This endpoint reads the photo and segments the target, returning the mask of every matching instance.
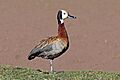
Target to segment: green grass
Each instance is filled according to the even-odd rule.
[[[120,80],[120,73],[113,73],[98,71],[69,71],[57,73],[53,72],[55,73],[51,73],[39,72],[39,71],[27,68],[21,68],[9,66],[0,66],[0,80]]]

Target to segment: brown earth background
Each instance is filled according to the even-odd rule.
[[[48,60],[37,58],[31,61],[30,62],[27,58],[28,54],[33,47],[42,39],[49,36],[56,35],[57,31],[57,27],[56,16],[58,10],[63,9],[67,10],[68,11],[72,14],[76,16],[77,18],[76,20],[72,20],[70,19],[65,21],[66,26],[70,39],[70,47],[68,51],[64,54],[58,58],[54,60],[54,66],[56,70],[74,71],[75,70],[94,70],[111,71],[115,71],[120,72],[120,0],[0,0],[0,64],[7,64],[15,66],[26,67],[45,70],[49,70],[49,64]]]

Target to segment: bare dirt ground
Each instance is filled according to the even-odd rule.
[[[65,21],[66,27],[69,34],[70,40],[70,47],[68,51],[64,54],[58,58],[54,60],[54,66],[56,70],[93,70],[114,71],[120,71],[120,1],[118,0],[71,0],[67,1],[63,0],[0,0],[0,64],[7,64],[15,66],[20,66],[24,67],[37,68],[45,70],[49,70],[49,63],[47,60],[39,58],[34,59],[33,61],[28,61],[27,56],[31,49],[42,39],[49,36],[58,34],[57,33],[57,28],[56,15],[58,10],[63,9],[67,10],[68,11],[72,14],[76,16],[78,18],[75,20],[70,20],[70,19]]]

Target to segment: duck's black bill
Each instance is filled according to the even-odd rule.
[[[76,19],[76,17],[69,14],[68,17],[69,18]]]

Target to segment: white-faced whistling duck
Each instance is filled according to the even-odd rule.
[[[39,44],[33,48],[31,52],[29,53],[28,58],[30,60],[34,59],[36,57],[41,57],[45,59],[49,59],[50,61],[50,69],[52,73],[53,71],[53,65],[52,67],[53,60],[61,55],[68,49],[69,45],[69,41],[67,32],[64,25],[64,20],[68,18],[71,18],[76,19],[76,17],[70,15],[67,11],[63,10],[59,10],[57,15],[58,25],[58,32],[57,36],[54,36],[41,40]]]

